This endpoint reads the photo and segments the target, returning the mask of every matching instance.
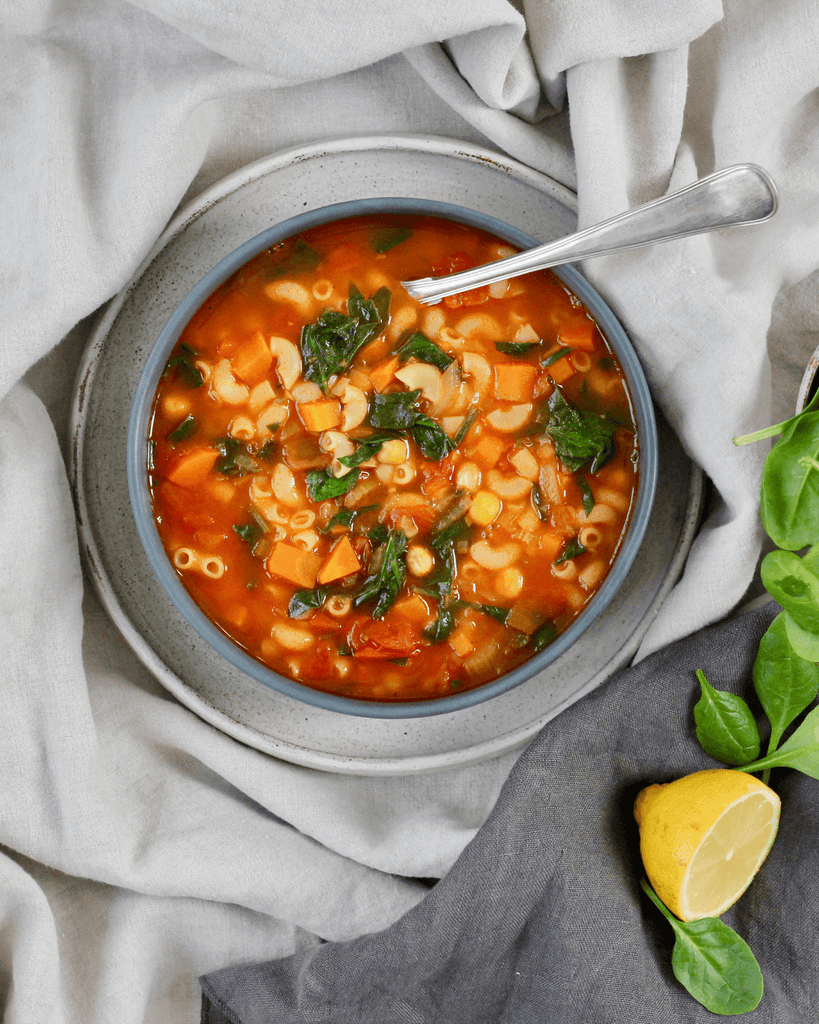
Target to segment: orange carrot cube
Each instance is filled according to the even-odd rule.
[[[334,546],[329,555],[317,574],[318,583],[323,585],[352,574],[358,572],[361,566],[348,535],[344,535]]]
[[[323,562],[321,556],[286,543],[282,541],[277,541],[266,564],[267,570],[273,575],[281,577],[302,588],[314,589],[318,574]]]
[[[538,370],[536,366],[526,363],[507,363],[496,363],[494,369],[495,377],[494,392],[497,399],[505,401],[524,402],[531,401]]]
[[[211,448],[196,448],[182,454],[172,463],[167,472],[167,479],[180,486],[187,487],[193,487],[203,482],[212,471],[219,454],[218,450]]]

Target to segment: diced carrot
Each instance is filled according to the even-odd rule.
[[[595,337],[596,325],[588,319],[571,322],[560,327],[557,339],[560,345],[588,351],[595,351]]]
[[[230,360],[234,374],[247,384],[253,385],[265,378],[271,367],[273,357],[270,348],[261,331],[256,331],[253,335],[243,340],[237,347]]]
[[[549,377],[557,384],[563,383],[575,373],[575,368],[568,358],[562,357],[549,367],[547,371]]]
[[[300,587],[312,589],[315,585],[318,573],[322,565],[323,560],[321,556],[290,545],[282,541],[277,541],[266,564],[267,570],[273,575],[286,579]]]
[[[376,391],[381,392],[390,384],[394,377],[395,372],[399,366],[399,361],[398,357],[394,357],[387,362],[382,364],[374,369],[370,374],[370,380]]]
[[[506,446],[506,442],[497,436],[492,434],[484,434],[479,440],[472,450],[472,456],[478,458],[488,466],[492,467],[496,465],[500,457]]]
[[[315,402],[303,403],[297,406],[299,414],[307,430],[314,433],[318,433],[335,428],[341,421],[340,403],[335,400],[320,400]]]
[[[219,450],[212,448],[195,448],[180,455],[170,466],[167,472],[167,479],[180,486],[187,487],[193,487],[203,482],[211,472],[219,455]]]
[[[495,364],[494,370],[495,374],[494,392],[497,399],[506,401],[523,402],[531,401],[538,370],[536,366],[528,363],[515,363],[508,362]]]
[[[418,594],[413,594],[398,601],[393,605],[393,614],[399,615],[408,620],[425,625],[430,620],[430,611],[424,599]]]
[[[326,584],[358,572],[361,566],[348,535],[344,535],[334,546],[318,572],[317,579],[319,584]]]

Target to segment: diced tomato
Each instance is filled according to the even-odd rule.
[[[302,678],[315,681],[332,679],[336,656],[325,646],[320,646],[312,649],[304,656],[301,666],[301,672]]]
[[[488,286],[481,286],[476,288],[457,293],[453,295],[445,297],[442,301],[444,305],[451,309],[482,304],[488,300],[490,296]],[[440,277],[470,269],[475,265],[474,259],[468,254],[464,252],[457,252],[433,266],[432,276]]]
[[[407,622],[395,622],[375,621],[362,617],[355,622],[348,635],[348,641],[356,658],[364,660],[377,659],[385,660],[414,655],[420,650],[420,637],[416,630]]]
[[[311,626],[315,632],[319,635],[326,632],[337,633],[343,631],[345,627],[343,623],[336,619],[322,612],[316,612],[309,620]]]
[[[206,509],[213,508],[209,503],[197,500],[191,489],[182,487],[166,481],[161,483],[156,491],[158,508],[162,510],[163,506],[169,510],[184,524],[187,529],[194,530],[213,528],[216,521],[214,516]]]

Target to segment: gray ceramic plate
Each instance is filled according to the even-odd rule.
[[[645,540],[624,585],[593,628],[544,672],[485,704],[433,717],[378,721],[315,708],[268,689],[226,662],[186,623],[157,583],[142,549],[131,514],[126,477],[125,448],[130,404],[147,352],[178,303],[217,261],[263,229],[302,211],[362,197],[395,196],[420,197],[475,208],[518,227],[544,242],[573,231],[576,223],[574,194],[542,175],[494,152],[442,138],[385,136],[324,142],[274,155],[235,173],[204,193],[173,220],[129,285],[112,301],[93,332],[80,367],[72,413],[71,469],[83,554],[104,606],[140,659],[184,705],[237,740],[291,762],[334,772],[379,775],[429,771],[478,762],[522,746],[549,720],[630,660],[668,591],[678,577],[699,521],[703,482],[666,425],[658,423],[660,452],[658,497]]]

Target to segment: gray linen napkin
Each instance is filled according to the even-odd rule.
[[[698,696],[694,670],[703,668],[714,686],[739,692],[759,711],[749,676],[758,643],[777,609],[772,603],[663,649],[620,674],[547,725],[524,753],[510,775],[490,817],[450,871],[417,906],[387,930],[342,943],[328,943],[283,960],[222,970],[203,976],[202,1024],[305,1024],[309,1022],[400,1024],[561,1024],[565,1022],[702,1022],[715,1018],[684,991],[671,972],[672,931],[638,888],[642,871],[632,804],[642,786],[718,765],[700,749],[694,733],[692,708]],[[722,918],[746,939],[759,960],[766,983],[763,1000],[744,1020],[788,1024],[814,1022],[819,1010],[819,939],[816,926],[819,862],[819,782],[793,771],[775,770],[771,781],[784,801],[780,831],[769,858],[743,898]]]

